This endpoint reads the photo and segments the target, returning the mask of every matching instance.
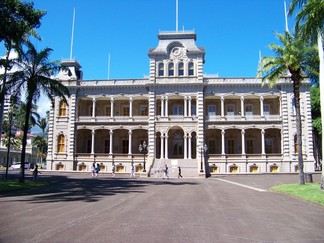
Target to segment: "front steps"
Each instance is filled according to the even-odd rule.
[[[165,163],[168,166],[169,170],[169,177],[172,178],[177,178],[178,176],[178,168],[180,165],[183,178],[195,177],[199,177],[199,172],[198,163],[196,159],[156,159],[151,169],[150,173],[150,177],[163,178],[164,174]]]

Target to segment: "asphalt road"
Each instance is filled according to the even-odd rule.
[[[324,207],[268,190],[272,185],[284,183],[298,183],[298,175],[246,175],[222,176],[205,179],[182,179],[172,178],[168,180],[152,178],[138,178],[132,179],[125,177],[112,179],[110,175],[101,175],[97,178],[90,178],[90,174],[70,173],[63,174],[46,172],[40,175],[40,181],[49,181],[51,185],[40,189],[24,190],[0,194],[0,242],[123,242],[161,242],[165,243],[174,242],[289,242],[324,242]],[[321,175],[313,175],[314,182],[319,182]]]

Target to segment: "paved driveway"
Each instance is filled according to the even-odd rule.
[[[46,188],[12,192],[0,195],[0,216],[0,242],[144,242],[189,242],[324,242],[324,207],[267,190],[274,184],[298,182],[298,175],[250,175],[222,176],[205,179],[173,179],[168,180],[149,178],[112,178],[108,175],[102,175],[95,179],[89,178],[89,174],[81,174],[75,173],[68,174],[48,173],[42,173],[40,180],[47,180],[52,183]],[[320,175],[314,175],[314,182],[319,181]]]

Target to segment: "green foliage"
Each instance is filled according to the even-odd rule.
[[[279,192],[285,193],[311,202],[319,204],[324,205],[324,192],[320,188],[319,183],[306,183],[305,185],[295,184],[290,184],[280,185],[272,187],[272,190]]]
[[[321,121],[321,116],[320,95],[320,91],[319,87],[311,87],[310,91],[311,97],[312,120],[312,124],[314,129],[317,134],[322,134]]]
[[[23,189],[28,189],[36,187],[44,186],[48,184],[44,182],[40,182],[26,181],[25,183],[21,183],[17,181],[11,180],[7,181],[0,181],[0,192],[4,192],[16,190]]]

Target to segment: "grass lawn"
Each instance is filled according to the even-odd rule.
[[[35,187],[44,186],[48,184],[44,182],[40,182],[28,181],[26,179],[25,183],[20,183],[19,181],[15,180],[9,180],[7,181],[0,181],[0,193],[3,192],[15,190],[20,189],[27,189]]]
[[[318,183],[306,183],[305,185],[295,184],[289,184],[279,185],[272,187],[273,192],[274,191],[281,192],[287,194],[304,199],[304,200],[308,201],[322,205],[324,205],[324,192],[320,188],[320,184]]]

